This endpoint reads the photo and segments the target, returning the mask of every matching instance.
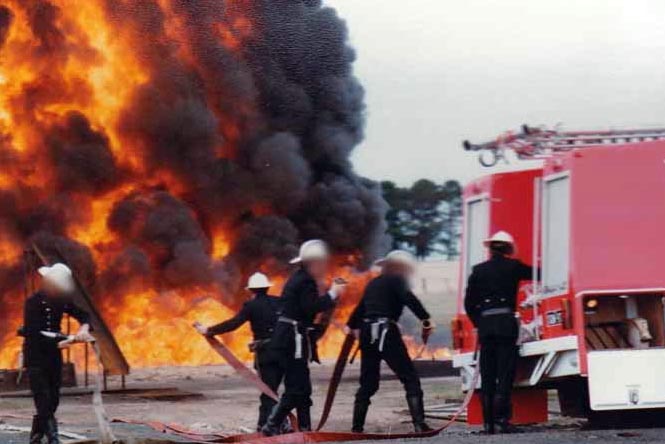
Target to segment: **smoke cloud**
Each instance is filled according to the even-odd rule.
[[[325,239],[336,253],[356,256],[360,265],[367,265],[388,247],[384,217],[387,207],[376,184],[355,174],[349,157],[363,138],[365,104],[363,88],[353,74],[354,50],[349,46],[346,26],[333,9],[317,1],[269,0],[185,0],[126,2],[91,0],[107,28],[108,51],[100,51],[86,35],[86,29],[57,0],[33,0],[0,6],[0,58],[13,43],[9,37],[18,17],[25,18],[33,43],[23,54],[33,72],[6,101],[18,132],[0,125],[0,154],[5,176],[0,173],[0,240],[22,248],[33,241],[52,257],[59,250],[89,284],[105,295],[120,295],[146,288],[171,289],[214,286],[233,295],[247,275],[257,269],[283,274],[300,241],[315,237]],[[96,70],[124,57],[122,74],[139,73],[130,89],[120,82],[117,91],[100,91]],[[16,280],[8,277],[18,264],[0,262],[0,288],[14,287]],[[227,242],[229,251],[219,255],[220,242]]]

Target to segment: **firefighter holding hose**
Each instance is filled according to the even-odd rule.
[[[320,240],[308,240],[301,245],[298,257],[294,258],[290,263],[298,265],[298,269],[291,275],[284,287],[282,294],[282,313],[278,318],[274,333],[268,346],[280,355],[280,362],[285,375],[285,390],[261,431],[267,436],[280,434],[280,427],[291,410],[296,409],[299,427],[303,431],[311,431],[311,422],[310,411],[312,390],[308,362],[316,356],[316,335],[312,335],[315,317],[319,314],[333,308],[336,300],[344,290],[345,283],[336,278],[329,290],[321,296],[319,291],[320,283],[324,281],[328,272],[330,263],[330,256],[326,243]]]
[[[506,231],[500,231],[484,241],[484,245],[489,249],[490,259],[474,266],[467,285],[465,299],[465,308],[467,313],[477,330],[480,344],[480,363],[484,425],[484,431],[489,434],[495,433],[495,424],[500,433],[511,433],[517,430],[510,424],[511,412],[511,395],[518,352],[517,341],[519,333],[519,323],[515,315],[519,281],[534,279],[532,267],[512,257],[514,250],[514,238]]]
[[[425,422],[423,395],[420,380],[403,340],[397,323],[406,306],[422,321],[422,336],[424,344],[434,329],[429,314],[420,301],[410,290],[408,284],[409,279],[415,270],[416,262],[414,256],[405,251],[395,250],[375,263],[382,268],[381,275],[375,278],[367,285],[362,298],[352,315],[347,325],[360,340],[361,364],[360,387],[356,394],[353,415],[352,432],[362,433],[371,397],[378,391],[380,379],[380,367],[382,359],[395,372],[405,389],[407,402],[416,433],[432,430]]]
[[[45,435],[49,444],[59,444],[57,421],[54,416],[59,404],[62,369],[62,361],[61,346],[66,343],[79,342],[89,342],[93,340],[90,334],[89,314],[76,306],[69,297],[76,287],[70,270],[65,264],[57,263],[56,264],[39,268],[38,272],[41,276],[40,289],[26,300],[24,310],[24,323],[19,333],[24,337],[24,360],[37,413],[33,418],[29,444],[40,444]],[[61,321],[65,313],[75,318],[81,324],[78,332],[64,342],[60,342],[66,338],[61,332]]]
[[[268,290],[272,285],[266,275],[258,272],[250,276],[246,289],[254,294],[253,299],[245,303],[240,311],[232,318],[211,327],[206,327],[196,322],[195,327],[201,334],[209,337],[234,331],[249,321],[254,339],[249,348],[255,355],[255,368],[263,382],[275,392],[277,392],[284,375],[282,367],[279,362],[278,354],[268,346],[278,318],[281,312],[281,303],[280,298],[268,294]],[[264,426],[276,402],[265,394],[261,394],[260,399],[259,416],[257,426],[258,432]]]

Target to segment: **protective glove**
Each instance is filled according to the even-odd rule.
[[[82,324],[77,332],[74,336],[72,342],[94,342],[95,338],[90,334],[90,328],[89,324]]]
[[[199,333],[204,336],[208,336],[209,331],[208,327],[206,327],[199,322],[197,321],[195,322],[194,322],[193,326],[197,331]]]
[[[341,278],[335,278],[328,292],[328,293],[333,300],[335,300],[344,293],[347,285],[347,281]]]

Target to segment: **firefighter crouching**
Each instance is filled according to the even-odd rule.
[[[57,263],[52,266],[39,268],[38,272],[41,276],[40,289],[26,300],[24,308],[24,323],[19,332],[24,338],[24,361],[37,414],[34,416],[30,436],[30,444],[40,444],[45,435],[49,444],[59,444],[57,421],[54,416],[59,404],[62,369],[62,356],[59,343],[62,339],[60,331],[63,314],[67,313],[79,322],[80,328],[74,337],[67,342],[89,342],[93,339],[89,332],[89,316],[86,312],[74,305],[69,296],[76,289],[71,270],[65,264]]]
[[[274,331],[277,319],[281,312],[280,303],[280,298],[268,294],[268,289],[272,286],[266,275],[257,272],[250,277],[246,289],[254,293],[254,298],[244,304],[241,310],[232,318],[211,327],[205,327],[197,323],[195,326],[200,333],[209,337],[234,331],[249,321],[254,341],[249,345],[250,349],[255,355],[255,367],[260,377],[276,394],[283,378],[283,371],[276,353],[267,346]],[[262,393],[260,397],[260,403],[257,430],[260,431],[277,401]]]
[[[326,294],[320,297],[319,284],[327,275],[330,259],[326,244],[320,240],[309,240],[301,245],[299,255],[290,262],[300,267],[291,275],[284,287],[282,294],[282,313],[279,317],[275,329],[268,347],[276,352],[280,357],[280,364],[284,373],[284,392],[261,431],[267,436],[272,436],[280,433],[280,426],[290,411],[296,409],[299,428],[303,431],[311,430],[311,420],[310,413],[312,388],[308,363],[316,356],[316,335],[309,334],[314,330],[314,321],[317,314],[332,309],[338,296],[343,292],[344,284],[336,279]]]
[[[359,337],[361,353],[361,365],[360,386],[356,394],[353,415],[352,432],[362,433],[371,398],[379,389],[381,360],[385,361],[402,383],[406,392],[406,398],[416,433],[432,430],[425,422],[423,395],[420,380],[403,340],[397,322],[406,306],[422,321],[423,342],[426,342],[433,329],[429,314],[418,299],[409,289],[408,281],[415,269],[416,262],[414,257],[408,252],[397,250],[390,253],[375,264],[382,267],[381,275],[372,280],[366,287],[362,298],[346,325]]]
[[[501,230],[484,241],[484,245],[489,248],[490,259],[474,266],[467,285],[465,299],[465,309],[472,322],[477,329],[480,346],[480,363],[484,425],[484,431],[489,434],[494,434],[496,425],[500,433],[509,433],[517,431],[510,423],[511,413],[511,395],[518,352],[517,340],[519,333],[519,322],[515,315],[519,281],[533,279],[533,268],[512,257],[514,250],[514,240],[510,234]]]

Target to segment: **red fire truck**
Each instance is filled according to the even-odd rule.
[[[521,132],[504,135],[492,142],[476,145],[465,142],[465,149],[481,152],[480,162],[489,167],[506,158],[511,150],[521,159],[542,159],[542,166],[520,171],[492,174],[469,183],[464,190],[464,218],[462,256],[457,311],[452,327],[455,354],[452,363],[461,370],[464,389],[468,391],[477,362],[475,331],[464,311],[463,300],[467,278],[473,265],[486,259],[482,241],[498,230],[509,231],[516,240],[517,258],[542,268],[541,282],[523,282],[518,299],[518,314],[521,324],[518,373],[515,381],[513,422],[520,424],[547,421],[547,389],[557,389],[563,415],[590,417],[598,412],[657,409],[665,408],[665,224],[665,129],[606,131],[563,132],[523,126]],[[469,423],[482,423],[480,403],[476,396],[469,409]]]

